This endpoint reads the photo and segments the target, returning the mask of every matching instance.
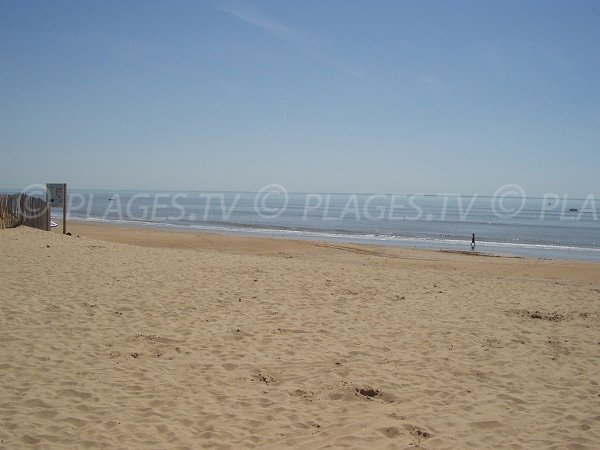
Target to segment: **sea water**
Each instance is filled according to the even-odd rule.
[[[70,219],[104,222],[261,236],[360,243],[394,246],[470,251],[472,233],[476,238],[476,251],[499,254],[545,258],[559,258],[600,261],[600,201],[592,195],[582,198],[553,195],[538,198],[449,194],[428,195],[420,194],[361,194],[287,193],[281,186],[273,185],[268,189],[258,192],[227,192],[73,191],[69,197],[69,215]]]

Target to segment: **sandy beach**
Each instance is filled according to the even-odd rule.
[[[167,449],[202,448],[430,448],[594,449],[600,441],[600,264],[553,261],[368,246],[241,237],[74,223],[68,236],[22,227],[0,231],[0,448],[138,448]]]

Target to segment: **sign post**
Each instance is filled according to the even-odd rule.
[[[46,187],[47,189],[47,202],[49,208],[63,208],[63,234],[66,234],[66,221],[68,200],[67,197],[67,183],[48,183]],[[48,220],[50,220],[50,214],[48,214]],[[50,229],[50,223],[47,228]]]

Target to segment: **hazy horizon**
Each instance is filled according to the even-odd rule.
[[[288,2],[182,1],[163,3],[132,2],[20,1],[0,4],[0,104],[1,189],[21,189],[36,183],[66,181],[71,189],[139,190],[256,191],[269,184],[280,184],[290,192],[401,193],[491,195],[507,184],[518,184],[529,197],[551,193],[581,198],[600,194],[600,93],[597,88],[600,70],[600,3],[592,1],[500,1],[470,2],[326,1]]]

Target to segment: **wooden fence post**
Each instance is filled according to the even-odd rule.
[[[23,192],[19,194],[4,194],[0,195],[0,229],[7,228],[13,228],[20,225],[24,225],[43,230],[49,231],[50,227],[50,209],[48,203],[42,199],[31,197]]]

